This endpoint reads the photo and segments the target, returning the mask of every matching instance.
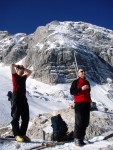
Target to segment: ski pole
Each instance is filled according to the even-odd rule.
[[[75,64],[74,62],[75,65],[76,75],[77,77],[78,66],[76,56],[75,52],[76,53],[74,50],[74,58]]]

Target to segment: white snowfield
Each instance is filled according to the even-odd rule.
[[[27,96],[30,109],[30,118],[32,118],[36,116],[41,113],[49,112],[63,108],[67,108],[70,102],[71,103],[72,102],[72,98],[69,92],[70,84],[66,84],[50,85],[45,84],[37,81],[29,77],[26,84],[27,84]],[[7,67],[2,64],[0,64],[0,126],[1,128],[5,126],[6,124],[10,124],[11,120],[10,111],[11,113],[11,106],[9,100],[8,102],[7,93],[8,91],[12,91],[12,84],[10,70],[9,66],[7,66]],[[113,98],[109,99],[107,95],[109,94],[108,91],[112,89],[109,85],[109,83],[105,85],[98,85],[90,81],[91,85],[91,94],[92,100],[97,102],[99,109],[102,110],[106,107],[110,110],[113,110]],[[56,146],[51,148],[47,148],[44,150],[50,150],[48,149],[57,150],[61,150],[59,149],[68,150],[98,150],[106,148],[106,146],[109,150],[112,144],[112,148],[113,146],[113,142],[110,142],[103,140],[105,138],[101,136],[97,137],[94,137],[92,140],[93,144],[89,144],[81,148],[75,146],[73,142],[64,144],[65,145]],[[19,143],[14,141],[8,142],[0,143],[0,150],[17,150],[15,149],[21,150],[25,150],[29,149],[33,146],[40,145],[42,141],[41,139],[32,139],[32,143]],[[100,115],[99,113],[98,111],[98,115]],[[30,123],[29,126],[30,128]]]

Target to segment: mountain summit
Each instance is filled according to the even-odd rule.
[[[33,67],[33,77],[43,82],[48,83],[67,83],[72,81],[76,76],[76,66],[75,59],[79,68],[83,68],[86,72],[86,76],[97,83],[101,83],[106,82],[107,78],[113,78],[113,73],[112,75],[113,67],[113,31],[100,27],[90,24],[82,22],[62,22],[54,21],[44,26],[38,27],[34,33],[30,35],[21,34],[17,34],[11,37],[7,34],[4,38],[1,33],[0,34],[0,39],[1,39],[0,43],[3,49],[1,56],[4,54],[4,62],[9,63],[15,62],[25,57],[25,62],[24,62],[27,67]],[[10,38],[17,41],[10,46],[7,46],[10,42]]]

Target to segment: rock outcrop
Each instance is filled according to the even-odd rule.
[[[113,130],[113,125],[112,127],[113,122],[112,117],[113,117],[113,113],[103,112],[96,111],[92,111],[91,114],[90,119],[90,123],[86,131],[86,139],[90,139],[96,136],[101,135],[106,132],[111,131]],[[40,115],[35,118],[32,121],[33,124],[32,125],[28,132],[28,135],[33,138],[43,138],[43,130],[47,128],[51,128],[51,118],[53,114],[52,113],[50,114],[46,114]],[[68,130],[69,132],[74,130],[74,121],[75,123],[74,110],[72,109],[64,109],[66,110],[62,110],[56,111],[56,114],[61,114],[61,115],[63,119],[67,124],[68,126]],[[47,132],[45,137],[47,141],[51,139],[51,133]],[[108,137],[107,141],[109,139]]]

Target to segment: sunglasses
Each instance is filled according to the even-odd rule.
[[[85,71],[82,70],[80,71],[79,70],[79,74],[81,72],[83,73]]]

